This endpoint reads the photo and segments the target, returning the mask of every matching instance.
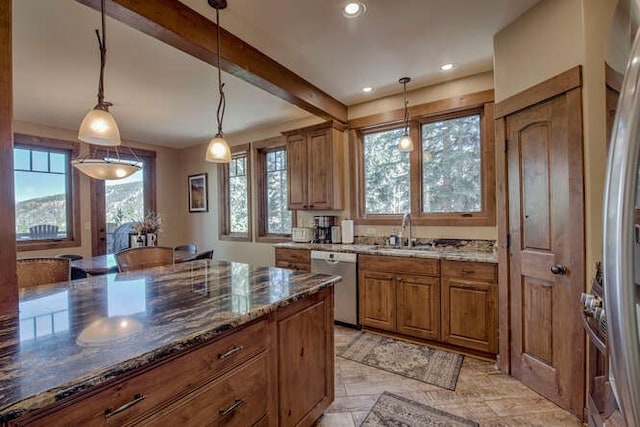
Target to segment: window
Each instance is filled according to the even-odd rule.
[[[248,143],[244,145],[232,147],[232,161],[228,164],[219,166],[220,218],[220,240],[251,240],[250,163],[250,147]]]
[[[77,203],[78,185],[78,174],[69,164],[76,152],[76,145],[70,142],[18,134],[14,135],[14,188],[16,237],[18,250],[35,250],[61,247],[80,246],[78,223],[79,208]]]
[[[493,122],[493,104],[489,98],[478,106],[477,99],[475,105],[459,106],[446,113],[438,113],[436,107],[442,107],[445,102],[415,106],[411,112],[410,132],[416,148],[411,153],[401,152],[396,147],[403,130],[400,122],[377,124],[375,120],[381,120],[389,114],[356,119],[359,129],[352,133],[356,140],[352,147],[352,154],[356,161],[354,172],[354,200],[352,208],[357,224],[397,225],[404,211],[411,211],[415,225],[495,225],[495,191]]]
[[[258,240],[267,241],[279,241],[288,240],[294,223],[294,216],[288,208],[287,153],[283,138],[276,138],[255,143],[257,168],[258,197]]]
[[[482,175],[480,129],[480,113],[461,117],[424,123],[421,127],[422,159],[422,213],[480,212],[482,208]]]
[[[404,130],[400,128],[367,134],[363,136],[365,199],[365,214],[400,214],[409,210],[410,192],[409,159],[409,153],[397,150],[397,143]]]

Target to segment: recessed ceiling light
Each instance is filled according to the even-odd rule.
[[[343,14],[345,17],[352,18],[359,17],[365,12],[366,8],[362,2],[358,1],[350,1],[344,5],[343,10]]]
[[[444,64],[440,67],[442,71],[448,71],[452,70],[455,66],[455,65],[451,63],[446,63],[448,64]]]
[[[369,93],[373,91],[373,87],[367,86],[369,87],[366,87],[362,88],[362,91],[366,93]]]

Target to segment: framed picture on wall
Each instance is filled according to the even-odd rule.
[[[189,212],[208,212],[208,178],[207,173],[200,173],[202,174],[191,175],[188,177],[189,199]]]

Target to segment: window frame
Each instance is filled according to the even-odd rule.
[[[266,220],[267,214],[266,181],[265,177],[266,171],[266,154],[270,152],[284,150],[287,155],[287,146],[285,136],[280,136],[255,142],[252,145],[255,156],[256,168],[256,181],[257,207],[256,211],[257,221],[257,227],[256,242],[274,243],[291,241],[291,233],[284,234],[276,233],[268,233]],[[297,211],[291,209],[292,221],[292,228],[297,226]],[[290,177],[287,174],[287,181]]]
[[[493,91],[485,91],[463,97],[452,98],[414,106],[410,109],[409,133],[414,142],[414,149],[410,155],[410,185],[412,221],[414,225],[429,226],[496,226],[495,206],[496,202],[495,157],[495,138],[493,130]],[[481,185],[482,203],[481,211],[474,212],[426,213],[422,211],[423,202],[422,181],[422,125],[431,122],[468,116],[480,114]],[[402,214],[365,214],[364,151],[363,144],[365,134],[400,128],[403,126],[402,120],[404,109],[353,120],[350,124],[350,139],[351,155],[355,162],[352,175],[352,210],[355,223],[361,225],[398,225],[402,219]]]
[[[68,237],[63,239],[46,239],[34,241],[21,241],[16,239],[16,250],[19,252],[25,251],[42,250],[81,246],[80,215],[80,176],[78,170],[71,165],[71,161],[78,156],[79,150],[79,144],[74,142],[47,137],[34,136],[25,134],[15,133],[13,149],[18,148],[33,150],[43,150],[55,152],[66,152],[69,157],[66,194],[67,212],[67,229]],[[13,171],[15,178],[15,164]]]
[[[229,204],[230,200],[229,191],[230,191],[229,182],[229,164],[218,164],[217,170],[218,172],[218,191],[219,221],[218,236],[219,240],[230,241],[252,241],[253,225],[252,207],[251,156],[251,147],[249,143],[230,147],[232,155],[231,157],[246,156],[247,191],[248,205],[248,229],[246,233],[231,232],[231,224]]]

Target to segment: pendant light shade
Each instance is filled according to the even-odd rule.
[[[223,84],[221,78],[221,72],[220,65],[221,59],[219,14],[219,10],[227,7],[227,0],[208,0],[209,5],[216,10],[216,30],[217,52],[218,85],[219,97],[219,101],[217,109],[217,120],[218,130],[216,135],[208,144],[205,156],[205,161],[216,163],[231,163],[231,151],[228,144],[223,137],[222,125],[225,109],[225,95],[223,91]]]
[[[119,130],[116,122],[111,113],[107,110],[103,110],[95,107],[86,114],[82,122],[79,130],[78,139],[87,143],[106,146],[119,146],[121,142]]]
[[[125,178],[142,169],[141,168],[140,164],[135,162],[118,159],[112,159],[104,158],[102,159],[76,159],[71,162],[72,165],[86,175],[93,178],[103,180],[117,180]]]
[[[403,151],[408,152],[413,151],[413,142],[410,136],[409,131],[409,123],[408,106],[408,102],[406,98],[406,84],[412,80],[408,77],[404,77],[399,79],[399,83],[403,84],[404,104],[404,132],[399,141],[398,146],[399,151]]]
[[[217,134],[209,143],[207,148],[205,160],[210,162],[217,163],[229,163],[231,160],[231,151],[228,145],[221,135]]]

